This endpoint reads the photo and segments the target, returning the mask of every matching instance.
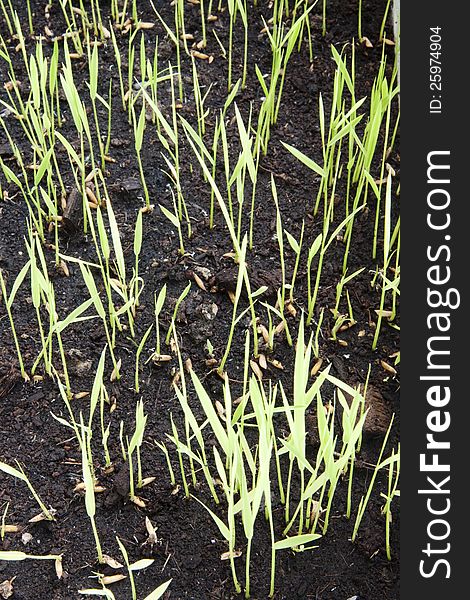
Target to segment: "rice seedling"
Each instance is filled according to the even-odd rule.
[[[357,270],[353,273],[349,275],[343,274],[340,280],[336,286],[336,299],[335,306],[332,312],[336,319],[339,315],[339,307],[341,300],[344,287],[347,284],[364,271],[365,267],[364,267]]]
[[[101,354],[96,372],[90,397],[90,402],[88,424],[88,431],[92,431],[93,420],[94,414],[100,401],[101,429],[102,427],[102,444],[106,452],[105,432],[103,432],[103,400],[104,402],[103,393],[103,379],[106,354],[106,345]],[[92,465],[91,434],[87,438],[88,445],[87,449],[89,464]],[[107,457],[109,460],[109,452]]]
[[[227,525],[213,512],[204,504],[200,500],[193,496],[195,500],[201,504],[208,511],[228,545],[228,553],[231,567],[232,577],[236,593],[241,593],[241,586],[239,582],[235,566],[236,544],[235,517],[235,476],[237,469],[237,455],[230,457],[233,461],[228,476],[218,451],[214,446],[214,456],[217,470],[227,502]]]
[[[178,216],[178,210],[176,204],[176,199],[173,190],[171,190],[173,205],[174,212],[172,212],[162,205],[159,205],[160,209],[163,214],[171,223],[177,230],[178,234],[179,242],[179,253],[183,256],[185,253],[185,249],[184,242],[180,220]]]
[[[321,365],[320,360],[320,349],[319,338],[322,330],[321,329],[323,321],[324,315],[324,308],[322,308],[317,322],[316,321],[315,334],[313,340],[312,348],[313,354],[317,360],[317,364]]]
[[[203,141],[199,144],[193,140],[193,136],[185,126],[185,123],[182,121],[185,131],[187,139],[202,169],[204,174],[212,189],[217,200],[229,232],[236,252],[239,248],[239,244],[234,225],[234,220],[230,213],[217,185],[210,172],[206,164],[204,157],[205,153],[202,149],[204,146]],[[206,154],[210,156],[209,153]]]
[[[385,519],[385,534],[386,540],[385,545],[387,558],[391,561],[390,533],[390,529],[392,521],[392,513],[391,508],[394,498],[400,496],[400,491],[398,488],[400,473],[400,445],[397,451],[393,450],[388,463],[389,470],[387,492],[386,494],[381,493],[381,497],[384,497],[385,503],[382,509]]]
[[[141,341],[136,350],[135,367],[134,389],[137,394],[140,390],[139,379],[139,367],[140,357],[143,350],[146,342],[153,328],[154,324],[152,323],[148,328],[144,334]]]
[[[284,325],[284,319],[281,313],[276,308],[269,304],[265,302],[260,303],[267,309],[268,327],[258,326],[258,332],[262,333],[263,338],[267,347],[269,351],[273,352],[274,348],[274,337],[279,331],[278,327]],[[281,320],[278,325],[274,325],[273,315]]]
[[[155,349],[155,353],[157,356],[161,356],[160,331],[160,314],[164,305],[166,297],[166,293],[167,289],[165,284],[161,289],[158,295],[154,294],[154,306],[155,326],[156,336]]]
[[[204,425],[200,427],[189,405],[186,383],[181,355],[177,340],[177,335],[174,336],[179,366],[179,377],[181,384],[181,390],[175,379],[173,382],[173,387],[182,408],[185,418],[185,424],[186,444],[179,444],[189,458],[192,481],[195,488],[197,484],[195,469],[195,463],[199,464],[203,472],[214,500],[218,505],[219,499],[215,489],[213,480],[211,475],[210,475],[202,432]],[[193,434],[199,446],[197,452],[193,452],[191,445],[191,438]],[[176,442],[175,438],[169,438]]]
[[[281,284],[278,293],[278,303],[287,340],[290,346],[292,346],[292,340],[285,315],[286,295],[285,293],[287,288],[286,283],[286,272],[284,250],[284,239],[282,221],[281,212],[280,212],[276,185],[273,174],[271,177],[271,186],[272,194],[276,209],[276,238],[279,248],[281,275]],[[308,276],[310,281],[310,271],[308,268]]]
[[[109,396],[104,385],[100,388],[100,416],[101,438],[105,462],[105,469],[110,469],[112,465],[112,462],[108,445],[108,439],[109,441],[111,423],[109,421],[107,427],[105,427],[104,418],[104,413],[105,403],[110,404]]]
[[[0,532],[0,539],[3,541],[5,537],[5,534],[7,530],[6,519],[10,502],[9,501],[4,505],[4,509],[2,514]]]
[[[389,12],[391,3],[391,0],[387,0],[387,2],[384,13],[380,30],[379,36],[379,40],[383,41],[385,36],[384,34],[387,21],[389,16]]]
[[[351,538],[353,543],[356,539],[359,528],[365,513],[373,488],[378,474],[381,469],[389,465],[391,461],[396,460],[395,454],[382,462],[382,457],[387,443],[394,420],[394,416],[393,415],[384,438],[377,462],[375,467],[365,496],[362,496],[359,505]]]
[[[295,261],[290,286],[290,290],[289,299],[292,304],[294,300],[294,290],[297,273],[299,265],[304,233],[305,225],[303,221],[299,241],[297,241],[286,229],[284,232],[291,248],[295,254]]]
[[[29,554],[19,551],[5,551],[1,550],[0,553],[0,560],[7,561],[22,561],[27,559],[42,560],[53,560],[57,563],[62,561],[62,555],[55,555],[51,554],[47,555],[37,555]]]
[[[143,141],[145,126],[145,103],[142,107],[139,118],[137,123],[134,109],[132,106],[132,119],[134,130],[135,147],[141,180],[144,192],[145,202],[147,211],[151,210],[149,192],[146,181],[141,156],[141,152]]]
[[[191,282],[189,282],[180,295],[177,300],[174,308],[171,323],[175,324],[177,317],[178,311],[181,304],[184,300],[188,294],[191,288]],[[167,335],[165,339],[165,343],[167,346],[169,345],[171,336],[174,331],[174,327],[173,325],[169,327]]]
[[[135,419],[135,428],[134,433],[131,439],[127,444],[127,454],[129,463],[130,483],[130,497],[131,501],[135,502],[136,498],[134,494],[134,482],[133,459],[133,454],[135,451],[137,458],[137,488],[141,488],[144,484],[144,480],[142,476],[142,467],[140,450],[143,442],[143,438],[148,416],[144,414],[144,410],[143,401],[141,400],[136,404]]]
[[[193,89],[196,114],[199,135],[202,140],[206,132],[206,118],[210,112],[205,107],[205,103],[212,87],[212,83],[208,88],[204,95],[202,95],[201,87],[199,81],[198,73],[196,63],[194,56],[191,57],[192,63]]]
[[[160,15],[156,9],[154,3],[150,0],[150,3],[155,14],[164,28],[167,35],[169,37],[176,49],[177,71],[179,75],[178,80],[179,100],[183,103],[183,83],[181,75],[182,72],[181,67],[181,57],[178,28],[178,24],[179,22],[177,14],[176,14],[179,10],[178,4],[179,0],[174,3],[175,15],[175,32],[170,28]],[[184,40],[186,52],[188,53],[186,37],[184,34],[183,40]]]
[[[240,318],[240,317],[244,315],[246,311],[242,312],[237,320],[237,310],[240,299],[246,270],[246,266],[247,236],[245,235],[242,242],[238,263],[238,272],[236,288],[234,296],[233,309],[233,314],[225,351],[218,368],[220,374],[224,373],[225,364],[229,355],[236,325]]]
[[[118,315],[118,311],[115,307],[112,295],[111,278],[111,247],[109,243],[108,236],[100,206],[97,206],[96,211],[97,236],[92,213],[88,204],[86,207],[90,229],[93,238],[100,267],[108,304],[109,321],[111,326],[112,333],[111,337],[113,349],[115,345],[116,328],[122,331],[122,326]]]
[[[376,349],[380,332],[383,317],[387,314],[384,310],[386,291],[393,289],[396,293],[396,286],[399,282],[395,279],[395,283],[390,283],[386,276],[392,256],[390,243],[391,239],[391,173],[389,173],[387,179],[387,184],[385,196],[384,225],[383,255],[382,272],[382,281],[380,303],[379,308],[377,312],[378,318],[374,334],[372,345],[372,350]],[[399,254],[399,248],[396,252]],[[394,316],[393,313],[389,315]]]
[[[82,471],[83,480],[85,488],[85,504],[86,512],[90,520],[96,548],[98,561],[100,564],[104,562],[103,553],[95,519],[96,512],[95,489],[95,479],[92,465],[89,460],[89,454],[88,450],[90,447],[91,433],[90,429],[84,426],[83,421],[83,416],[80,414],[80,424],[82,432],[81,443]]]
[[[170,417],[172,432],[172,437],[168,433],[167,435],[171,442],[172,441],[176,448],[181,477],[185,496],[186,500],[190,498],[190,494],[186,476],[184,467],[183,458],[183,454],[188,452],[180,441],[177,429],[174,423],[173,417],[170,412]],[[193,457],[193,461],[197,458]]]
[[[185,15],[184,3],[183,0],[176,0],[174,4],[175,8],[175,33],[177,39],[182,39],[186,53],[190,55],[187,42],[188,38],[186,34]]]
[[[2,271],[0,268],[0,275],[1,297],[3,300],[7,313],[12,333],[22,378],[27,381],[29,378],[24,365],[23,358],[13,318],[12,309],[16,294],[28,272],[30,265],[28,261],[23,267],[16,278],[9,295],[7,293],[6,286]]]
[[[235,253],[235,260],[237,263],[241,252],[241,248],[234,222],[226,203],[203,158],[203,152],[198,150],[192,136],[185,127],[187,139],[202,169],[205,176],[209,183],[220,208],[229,232]],[[256,173],[251,151],[251,138],[249,138],[243,123],[242,117],[236,107],[236,116],[243,150],[233,171],[228,186],[233,182],[240,173],[244,173],[248,171],[253,182],[256,178]],[[265,289],[261,288],[252,293],[250,281],[246,269],[244,272],[244,279],[245,287],[249,301],[254,338],[254,352],[255,358],[258,354],[258,340],[256,332],[256,317],[254,307],[254,302],[256,297],[264,293]]]
[[[122,245],[118,226],[114,211],[111,202],[107,201],[106,205],[110,231],[115,258],[115,269],[118,276],[117,282],[110,278],[109,282],[114,291],[120,295],[124,303],[119,312],[127,312],[129,326],[132,338],[134,335],[134,319],[133,308],[138,302],[138,276],[134,273],[134,282],[127,282],[126,267]],[[139,216],[138,214],[136,232],[134,238],[134,252],[137,266],[141,245],[141,239],[139,223]],[[137,294],[134,296],[130,294]]]
[[[122,59],[121,55],[113,28],[111,26],[110,30],[111,34],[111,39],[116,63],[118,72],[122,105],[124,111],[126,108],[126,95],[124,87],[124,82],[122,70]]]
[[[135,582],[134,577],[134,572],[137,571],[148,568],[150,566],[154,563],[154,559],[141,559],[133,563],[130,563],[128,554],[126,549],[117,535],[116,540],[122,554],[127,567],[131,588],[132,600],[137,600],[137,594]]]
[[[329,204],[329,209],[325,216],[323,223],[323,231],[321,235],[316,238],[309,251],[308,270],[308,283],[310,280],[310,275],[312,263],[314,256],[319,252],[315,282],[313,292],[311,289],[311,284],[309,282],[308,300],[308,306],[307,325],[310,325],[314,314],[325,255],[330,245],[336,240],[339,233],[354,217],[363,207],[358,207],[336,227],[333,232],[329,235],[330,223],[330,216],[333,205],[334,191]]]
[[[362,33],[362,0],[358,0],[358,40],[362,43],[364,39]]]
[[[155,443],[157,446],[163,453],[165,457],[166,462],[170,478],[170,483],[172,487],[176,487],[176,480],[174,472],[167,447],[164,442],[159,442],[155,440]]]
[[[100,127],[98,117],[96,101],[98,97],[97,87],[98,87],[99,60],[98,55],[98,46],[94,45],[91,51],[90,46],[88,42],[87,49],[88,55],[89,77],[90,80],[88,85],[92,107],[95,127],[101,161],[101,167],[104,171],[105,165],[105,155],[103,143],[100,131]]]
[[[180,178],[179,142],[178,123],[174,83],[175,76],[171,65],[169,65],[169,75],[172,103],[171,125],[163,115],[159,108],[144,89],[141,89],[145,100],[155,115],[159,126],[157,133],[159,139],[163,146],[170,156],[170,161],[166,155],[162,155],[169,169],[166,173],[173,182],[177,192],[177,204],[178,208],[177,213],[178,219],[181,223],[183,219],[183,213],[186,220],[188,237],[191,238],[191,226],[186,204],[183,196]]]
[[[110,333],[108,325],[106,312],[98,291],[92,274],[88,265],[87,265],[80,260],[79,265],[83,279],[87,288],[96,310],[103,323],[105,333],[114,367],[114,372],[117,379],[121,378],[120,377],[119,362],[117,362],[113,351],[114,345]]]
[[[0,471],[17,479],[24,482],[27,486],[33,497],[41,510],[41,517],[50,521],[54,521],[54,509],[47,509],[47,508],[42,500],[35,490],[33,486],[21,465],[17,462],[17,468],[11,466],[1,461],[0,462]]]
[[[11,16],[12,18],[14,14],[13,8],[11,4],[11,0],[0,0],[0,4],[8,30],[10,35],[13,35],[14,33]]]
[[[30,244],[27,244],[28,252],[30,259],[30,277],[33,306],[35,308],[41,342],[42,352],[33,366],[32,371],[33,376],[39,360],[43,356],[45,369],[48,375],[52,374],[51,353],[48,349],[40,309],[43,303],[45,297],[52,299],[53,294],[50,285],[48,274],[40,244],[36,243],[37,237],[33,235],[32,228],[30,229]],[[36,252],[39,252],[39,256],[41,269],[37,267]],[[52,313],[54,302],[49,307],[49,313],[50,319],[53,318]],[[67,379],[67,387],[69,390],[69,383]]]
[[[248,22],[246,1],[242,0],[227,0],[230,19],[229,28],[228,66],[228,75],[227,79],[228,91],[229,93],[232,89],[233,37],[233,29],[238,13],[240,14],[244,30],[244,41],[243,64],[241,83],[242,90],[245,88],[247,73],[248,51]]]

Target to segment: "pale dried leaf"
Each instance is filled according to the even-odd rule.
[[[225,410],[225,409],[221,402],[217,400],[215,402],[217,412],[219,416],[222,420],[226,421]]]
[[[148,537],[147,542],[151,545],[153,545],[157,543],[157,538],[156,531],[151,522],[149,518],[146,516],[145,520],[146,528],[148,533]]]
[[[129,567],[131,571],[136,571],[145,569],[152,565],[154,563],[154,559],[147,559],[143,558],[145,559],[141,559],[130,565],[130,567]]]
[[[224,561],[224,560],[228,560],[232,558],[237,558],[241,556],[242,555],[242,551],[240,550],[236,550],[231,552],[229,551],[225,552],[221,554],[220,559]]]
[[[145,508],[146,507],[146,503],[139,497],[138,496],[134,496],[131,500],[132,502],[141,508]]]
[[[0,584],[0,597],[6,600],[12,596],[14,592],[13,589],[13,582],[16,577],[14,577],[10,580],[6,580],[1,583]]]
[[[60,556],[56,558],[55,563],[55,569],[58,579],[62,579],[63,575],[62,558],[62,556]]]
[[[383,360],[381,360],[380,363],[383,369],[394,376],[398,373],[397,372],[396,369]]]
[[[313,499],[311,506],[311,517],[310,517],[312,521],[320,514],[320,516],[323,511],[323,510],[319,502],[314,500]]]
[[[258,364],[254,360],[250,360],[250,365],[257,378],[261,381],[263,378],[263,374]]]
[[[16,525],[5,525],[2,527],[0,527],[0,530],[2,530],[6,533],[16,533],[20,531],[20,527]]]
[[[122,574],[116,574],[114,575],[104,576],[100,578],[100,582],[104,585],[110,585],[117,582],[121,581],[124,579],[126,579],[126,575]]]
[[[262,336],[265,343],[268,344],[269,344],[269,333],[266,327],[262,324],[259,324],[257,330],[259,334],[260,332]]]
[[[204,291],[207,291],[204,283],[200,277],[195,273],[193,273],[193,276],[194,280],[199,288]]]
[[[206,54],[198,51],[196,50],[191,50],[191,54],[192,56],[201,60],[207,60],[209,59],[209,55]]]
[[[144,487],[152,483],[156,480],[156,477],[147,477],[142,479],[141,486]]]
[[[158,364],[164,362],[168,362],[172,360],[172,357],[169,355],[163,354],[158,354],[154,353],[151,358],[152,358],[152,362],[154,362],[154,364]]]
[[[274,366],[276,368],[280,370],[284,370],[284,366],[283,365],[279,360],[275,359],[268,359],[268,362]]]
[[[59,264],[59,267],[65,276],[68,277],[70,276],[70,271],[69,271],[67,263],[63,260],[61,260]]]
[[[40,522],[44,520],[48,520],[48,517],[43,513],[41,513],[29,519],[29,523],[35,523]],[[55,515],[57,511],[54,509],[49,509],[49,512],[51,516]]]
[[[258,362],[260,366],[263,370],[266,370],[268,367],[266,359],[266,357],[264,354],[260,354],[258,358]]]
[[[382,310],[378,309],[374,311],[377,315],[377,316],[385,318],[389,318],[393,315],[393,311],[389,310]]]
[[[113,370],[110,377],[110,381],[112,382],[116,380],[118,376],[121,366],[122,361],[120,358],[117,362],[116,366]]]
[[[73,490],[74,493],[76,493],[85,491],[85,484],[82,480],[82,482],[77,483]]]
[[[137,26],[137,29],[148,30],[148,29],[152,29],[155,25],[154,23],[150,22],[139,22]]]
[[[103,562],[110,567],[114,569],[118,569],[123,567],[123,565],[116,560],[110,556],[106,554],[102,554],[103,560]]]
[[[321,358],[319,358],[315,363],[312,368],[311,371],[311,376],[315,376],[317,374],[321,367],[323,363],[323,359]]]
[[[296,317],[297,313],[297,311],[291,302],[287,302],[285,306],[287,310],[291,316]]]

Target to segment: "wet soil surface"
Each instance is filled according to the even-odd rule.
[[[122,379],[106,383],[112,407],[109,447],[114,470],[105,472],[98,423],[93,447],[99,484],[107,489],[97,495],[97,527],[106,553],[120,560],[116,536],[125,544],[132,562],[144,556],[156,559],[152,567],[134,574],[140,599],[164,581],[173,580],[164,598],[202,600],[236,598],[228,561],[219,559],[227,547],[211,517],[202,506],[171,485],[165,458],[154,442],[168,441],[171,414],[181,433],[185,422],[170,382],[178,366],[176,358],[157,366],[148,360],[155,344],[153,332],[141,356],[139,394],[134,393],[135,343],[125,331],[117,339],[116,355],[122,360]],[[13,600],[70,600],[79,598],[78,589],[98,586],[92,574],[114,570],[97,565],[94,541],[82,494],[73,490],[82,479],[80,451],[72,432],[51,416],[68,417],[56,385],[46,378],[24,383],[18,375],[15,348],[3,302],[0,306],[0,460],[11,465],[20,460],[40,497],[57,511],[54,521],[27,522],[40,511],[24,483],[0,473],[0,512],[7,509],[6,523],[19,525],[19,531],[5,534],[0,550],[20,550],[34,555],[63,554],[63,577],[59,580],[50,561],[0,562],[0,582],[13,579]],[[145,215],[139,270],[145,284],[135,322],[137,344],[154,320],[154,294],[167,284],[167,299],[161,316],[162,338],[166,335],[176,300],[191,280],[191,289],[180,309],[177,324],[179,346],[214,399],[222,399],[222,380],[213,372],[205,343],[210,338],[216,360],[223,356],[233,309],[228,293],[235,283],[230,238],[217,209],[213,230],[208,225],[210,190],[189,147],[182,145],[180,178],[192,226],[192,238],[185,237],[185,256],[179,255],[177,234],[158,206],[173,207],[169,181],[158,138],[148,126],[142,157],[154,212]],[[283,140],[321,162],[321,142],[318,124],[318,93],[329,111],[335,65],[331,55],[331,43],[351,56],[351,41],[357,37],[357,2],[328,1],[327,36],[321,36],[321,6],[314,9],[311,16],[312,64],[305,44],[289,61],[278,121],[273,129],[268,154],[261,160],[256,198],[254,244],[247,261],[254,287],[268,286],[263,301],[275,304],[280,275],[274,204],[271,192],[271,175],[276,183],[284,228],[298,239],[305,221],[304,248],[308,247],[322,229],[321,218],[312,217],[319,179],[281,146]],[[352,384],[365,383],[370,364],[371,403],[376,411],[358,458],[353,493],[353,516],[368,486],[391,414],[396,418],[386,453],[397,444],[399,424],[399,375],[385,371],[380,361],[393,365],[399,342],[397,331],[385,323],[375,353],[371,349],[380,292],[370,284],[378,263],[371,258],[375,209],[361,212],[351,245],[349,273],[365,268],[349,287],[356,325],[338,336],[347,346],[330,339],[336,284],[340,278],[344,246],[339,239],[326,256],[317,306],[325,308],[319,354],[334,375]],[[396,505],[391,531],[392,561],[385,555],[385,521],[381,511],[387,476],[380,472],[355,544],[350,542],[354,520],[345,518],[347,481],[339,483],[329,530],[316,549],[301,553],[278,551],[275,599],[328,600],[398,600],[399,519]],[[112,45],[101,47],[99,91],[106,97],[111,76],[114,93],[111,147],[106,177],[129,270],[133,269],[133,227],[143,199],[131,130],[121,106]],[[9,288],[26,260],[27,207],[13,185],[1,180],[7,195],[0,202],[0,266]],[[106,338],[97,319],[68,327],[63,337],[74,393],[89,391]],[[133,432],[135,404],[142,397],[148,419],[142,453],[144,476],[156,479],[142,490],[144,509],[128,501],[119,438],[119,423],[124,420],[128,436]],[[207,92],[209,146],[216,116],[226,100],[227,63],[211,30],[226,44],[229,20],[224,12],[210,25],[207,52],[215,59],[198,64],[201,89]],[[252,66],[256,63],[264,74],[270,70],[271,53],[261,18],[272,15],[267,2],[260,0],[255,8],[250,1],[249,72],[246,88],[235,100],[246,120],[252,103],[254,114],[259,110],[261,90]],[[386,1],[362,1],[363,31],[374,47],[355,44],[357,98],[368,96],[383,53],[378,38]],[[44,250],[56,292],[57,310],[64,317],[88,297],[77,263],[67,261],[69,276],[55,270],[53,250]],[[12,309],[26,367],[30,369],[39,351],[40,341],[28,285],[22,286]],[[252,550],[251,586],[253,599],[268,598],[271,551],[268,525],[259,517]],[[268,362],[263,380],[281,380],[286,390],[292,389],[293,350],[280,335],[270,357],[283,365],[282,371]],[[176,53],[148,3],[138,3],[141,19],[157,25],[144,33],[151,49],[158,34],[160,64],[176,63]],[[236,398],[243,378],[243,348],[250,317],[240,320],[226,369]],[[93,240],[78,227],[61,235],[61,249],[67,256],[96,261]],[[291,331],[296,332],[307,293],[306,258],[303,253],[295,288],[294,313],[288,318]],[[57,34],[66,29],[56,2],[46,22],[43,2],[32,2],[37,33],[47,25]],[[183,52],[184,98],[179,113],[195,124],[190,62]],[[19,124],[11,116],[5,118],[27,165],[33,159],[31,148]],[[197,5],[185,4],[187,31],[200,40],[200,19]],[[25,76],[25,69],[3,22],[0,30],[13,57],[17,80]],[[234,77],[241,75],[243,32],[239,23],[235,33]],[[78,91],[86,97],[87,61],[74,63]],[[236,121],[228,119],[227,131],[234,158],[239,152]],[[164,114],[171,115],[170,86],[163,83],[159,100]],[[117,598],[132,598],[129,583],[124,581],[111,586]],[[191,492],[215,509],[200,473],[200,486]],[[1,158],[15,170],[6,137],[0,138]],[[283,505],[274,497],[274,512],[280,537],[283,523]],[[165,21],[173,23],[170,2],[156,3]],[[147,544],[146,515],[156,529],[157,543]],[[397,143],[388,160],[398,176],[400,164]],[[286,242],[286,270],[290,279],[295,259]],[[73,400],[75,413],[87,412],[87,397]],[[64,135],[78,144],[71,121],[63,124]],[[317,438],[313,426],[307,435],[313,457]],[[124,56],[129,37],[117,34],[118,44]],[[1,83],[8,81],[7,64],[0,58]],[[73,190],[73,176],[64,165],[65,185]],[[394,62],[394,48],[385,47],[389,70]],[[342,176],[335,194],[344,198],[346,180]],[[25,24],[27,17],[23,3],[13,2]],[[345,215],[339,201],[334,220],[339,223]],[[169,450],[179,484],[176,454]],[[236,561],[241,575],[244,567],[243,555]],[[204,282],[205,290],[197,285],[195,274]],[[248,209],[242,227],[249,227]],[[244,552],[242,531],[237,541]],[[107,2],[102,2],[104,16],[108,14]],[[99,114],[105,128],[106,112]],[[345,297],[340,308],[347,312]],[[34,45],[27,37],[27,50]]]

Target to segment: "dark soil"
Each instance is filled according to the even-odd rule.
[[[209,514],[195,500],[186,500],[181,490],[171,488],[165,457],[154,443],[166,440],[172,414],[179,431],[183,431],[183,416],[171,386],[177,359],[158,367],[147,361],[153,341],[148,343],[141,357],[140,394],[134,393],[135,343],[124,334],[118,338],[116,353],[122,360],[122,380],[106,385],[115,409],[111,417],[110,450],[115,472],[104,473],[99,427],[94,448],[98,478],[107,491],[97,495],[97,524],[105,553],[121,560],[115,537],[120,537],[133,561],[145,556],[156,559],[151,567],[135,574],[139,599],[170,578],[174,579],[164,598],[202,600],[236,598],[228,561],[219,560],[227,548]],[[73,490],[81,478],[80,452],[72,433],[50,415],[67,416],[55,382],[45,379],[23,383],[17,372],[16,353],[3,301],[0,310],[0,460],[12,465],[19,459],[42,499],[57,510],[55,522],[27,523],[39,510],[24,484],[0,473],[0,513],[8,506],[6,523],[20,525],[20,532],[6,534],[0,548],[38,554],[63,553],[64,577],[59,581],[50,561],[0,562],[0,582],[15,577],[13,600],[70,600],[79,598],[78,589],[98,586],[92,574],[104,569],[96,563],[96,550],[82,495]],[[172,206],[161,146],[149,126],[142,155],[154,211],[144,217],[144,239],[139,270],[145,284],[136,321],[138,343],[153,320],[153,297],[166,282],[168,294],[162,317],[162,331],[166,334],[175,301],[200,267],[206,275],[206,292],[194,283],[177,319],[179,345],[213,398],[221,398],[221,380],[207,365],[206,339],[210,338],[216,359],[223,355],[233,308],[226,291],[234,284],[230,260],[223,256],[233,249],[218,210],[214,230],[208,227],[209,191],[189,147],[182,146],[181,179],[194,234],[185,241],[186,255],[178,255],[178,236],[157,205]],[[316,178],[281,146],[281,139],[321,162],[321,145],[318,124],[318,93],[329,108],[335,66],[329,46],[333,43],[339,50],[357,36],[357,2],[336,1],[328,2],[328,34],[321,37],[321,5],[311,13],[314,62],[310,65],[306,43],[289,63],[278,123],[273,129],[268,154],[262,159],[257,192],[254,248],[247,259],[253,280],[269,287],[265,298],[274,305],[279,278],[274,205],[271,194],[271,173],[276,181],[284,228],[298,239],[305,218],[305,249],[318,234],[322,224],[311,215],[317,190]],[[296,554],[286,550],[277,554],[276,599],[397,600],[399,596],[398,506],[394,506],[391,562],[385,556],[385,522],[381,510],[386,483],[386,471],[380,474],[356,542],[350,542],[354,522],[345,518],[347,481],[338,486],[330,528],[315,550]],[[392,364],[399,342],[397,331],[384,324],[377,351],[371,352],[374,312],[379,304],[379,293],[369,285],[377,264],[370,258],[374,211],[361,215],[354,233],[349,272],[366,267],[349,288],[357,325],[340,335],[347,347],[327,338],[334,319],[326,308],[320,350],[325,365],[331,363],[333,374],[353,385],[365,381],[369,366],[375,417],[358,459],[353,495],[353,516],[370,480],[390,415],[395,412],[395,423],[387,451],[397,444],[399,421],[399,379],[383,369],[381,360]],[[113,131],[107,180],[130,270],[133,264],[133,228],[141,200],[138,169],[131,131],[120,106],[118,78],[114,79]],[[137,508],[118,490],[122,460],[119,443],[119,423],[125,421],[127,434],[133,431],[135,403],[142,396],[148,418],[143,453],[144,476],[157,478],[141,492],[147,508]],[[14,186],[1,182],[9,196],[0,201],[0,266],[9,288],[26,260],[25,244],[27,208]],[[74,393],[90,390],[98,360],[106,340],[98,320],[67,328],[64,337]],[[363,32],[375,47],[355,46],[358,99],[369,94],[383,52],[378,37],[386,0],[363,0]],[[214,37],[210,34],[207,52],[216,58],[211,64],[198,64],[201,87],[213,84],[207,99],[209,146],[216,114],[226,101],[226,62]],[[40,341],[27,281],[18,294],[13,311],[27,369],[31,367],[39,350]],[[54,252],[46,250],[60,315],[65,316],[88,297],[78,266],[68,261],[70,277],[54,271]],[[271,554],[269,530],[260,517],[252,551],[252,598],[268,598]],[[271,16],[265,0],[258,0],[258,8],[248,4],[251,23],[249,43],[250,65],[258,64],[264,74],[271,67],[268,38],[258,35],[262,27],[261,15]],[[327,256],[317,307],[333,307],[344,247],[339,241]],[[292,384],[293,352],[284,339],[276,342],[273,355],[285,367],[282,372],[269,364],[264,379],[281,380],[288,391]],[[238,396],[248,316],[240,322],[226,370]],[[95,261],[93,241],[78,231],[64,231],[60,246],[64,254]],[[247,87],[235,100],[246,119],[252,102],[256,114],[261,94],[254,70],[250,68]],[[302,260],[295,291],[297,315],[289,320],[291,331],[296,332],[306,296],[306,260]],[[157,33],[161,47],[160,63],[175,62],[175,52],[159,23],[145,34],[151,48]],[[100,90],[106,98],[114,58],[111,44],[100,51]],[[179,113],[195,124],[190,62],[184,58],[186,96]],[[18,123],[8,116],[4,119],[28,165],[32,151]],[[186,3],[187,31],[200,39],[198,7]],[[87,62],[76,61],[76,85],[86,97]],[[241,26],[236,28],[234,79],[238,77],[243,36]],[[37,32],[45,30],[44,2],[33,2]],[[226,13],[221,13],[213,26],[222,40],[228,39]],[[144,517],[148,516],[157,531],[158,544],[149,547]],[[56,2],[50,13],[55,32],[66,31]],[[160,101],[165,114],[170,115],[170,87],[162,84]],[[130,585],[125,581],[112,586],[117,598],[131,598]],[[214,509],[201,474],[201,486],[192,492]],[[0,138],[1,157],[15,170],[6,139]],[[165,21],[173,23],[170,2],[157,3]],[[12,56],[17,42],[10,39],[3,22],[0,31]],[[398,174],[400,158],[395,147],[388,160]],[[227,128],[236,158],[236,122]],[[156,21],[150,6],[141,10],[142,21]],[[0,57],[0,82],[8,81],[7,65]],[[74,400],[74,408],[87,414],[87,399]],[[71,122],[64,124],[64,135],[77,142]],[[203,318],[214,302],[218,310],[213,322]],[[276,497],[274,509],[282,532],[282,507]],[[26,26],[25,3],[13,2]],[[15,68],[19,81],[25,74],[19,54]],[[295,257],[287,250],[287,271],[290,278]],[[385,48],[389,67],[393,64],[393,48]],[[129,38],[117,36],[123,54]],[[33,536],[26,546],[21,541],[25,531]],[[336,192],[341,198],[346,184],[342,179]],[[315,445],[315,430],[308,432],[313,452]],[[65,183],[71,191],[74,181],[70,172]],[[236,563],[242,576],[244,556]],[[174,467],[178,478],[176,455],[171,450]],[[340,206],[334,219],[342,219]]]

